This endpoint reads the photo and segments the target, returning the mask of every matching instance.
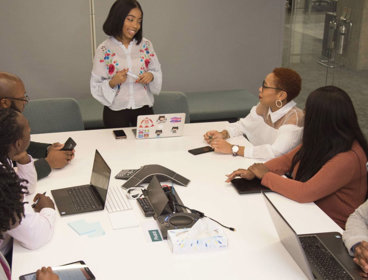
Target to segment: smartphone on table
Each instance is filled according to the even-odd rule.
[[[113,130],[113,132],[115,136],[116,139],[126,139],[126,135],[124,131],[125,130],[120,129],[118,130]]]
[[[194,155],[197,155],[205,153],[214,151],[214,149],[210,146],[206,146],[198,148],[188,150],[188,152]]]
[[[77,280],[92,280],[96,279],[95,277],[84,261],[77,261],[79,262],[75,262],[68,264],[60,266],[52,267],[53,272],[58,275],[60,279]],[[36,280],[36,272],[33,272],[19,277],[19,280]]]

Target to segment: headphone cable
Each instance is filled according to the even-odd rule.
[[[216,220],[215,220],[212,218],[207,216],[202,212],[195,209],[193,209],[183,205],[181,205],[175,202],[174,204],[177,206],[190,210],[193,213],[199,214],[200,218],[206,217],[211,220],[215,222],[221,226],[231,231],[236,231],[235,228],[226,226]]]

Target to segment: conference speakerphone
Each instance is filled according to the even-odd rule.
[[[156,164],[152,164],[150,165],[145,165],[138,170],[134,175],[127,180],[128,181],[121,186],[126,189],[127,189],[139,186],[141,184],[150,182],[153,176],[156,176],[159,181],[165,181],[169,180],[180,185],[185,186],[189,184],[190,180],[163,166]]]
[[[153,176],[146,190],[142,190],[143,194],[149,201],[153,208],[154,212],[154,218],[157,222],[163,238],[167,240],[167,231],[173,229],[188,228],[192,227],[195,223],[201,216],[197,213],[188,213],[188,211],[177,205],[184,205],[173,187],[168,191],[165,192],[162,187],[156,176]]]

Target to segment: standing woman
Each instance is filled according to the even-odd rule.
[[[348,217],[366,199],[367,191],[367,171],[366,167],[368,155],[368,144],[359,126],[356,113],[351,100],[347,93],[341,89],[334,86],[326,86],[318,89],[311,93],[307,99],[305,109],[305,119],[303,136],[301,145],[284,155],[269,161],[264,164],[258,163],[254,164],[247,169],[239,169],[228,175],[228,182],[237,176],[247,179],[260,178],[262,184],[270,189],[298,202],[314,202],[341,227],[345,229],[345,224]]]
[[[90,86],[93,97],[104,105],[103,118],[105,127],[109,128],[135,126],[138,115],[154,114],[152,108],[154,101],[153,93],[157,95],[161,92],[162,78],[161,66],[155,53],[151,42],[143,37],[142,33],[143,25],[143,12],[140,4],[135,0],[117,0],[112,6],[103,27],[104,32],[110,37],[100,44],[96,51],[91,76]]]

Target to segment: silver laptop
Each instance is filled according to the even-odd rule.
[[[315,233],[298,235],[288,223],[270,200],[265,193],[262,192],[266,204],[282,244],[309,279],[331,279],[335,280],[342,279],[361,279],[359,274],[360,268],[355,264],[345,248],[342,239],[341,234],[337,232]]]
[[[175,137],[182,136],[184,131],[185,118],[186,114],[184,113],[172,113],[168,114],[142,115],[137,117],[137,126],[135,134],[137,139],[163,138],[164,137]]]

